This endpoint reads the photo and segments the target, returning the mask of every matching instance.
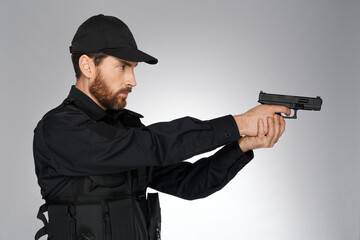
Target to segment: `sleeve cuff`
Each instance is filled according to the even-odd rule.
[[[231,142],[238,140],[241,137],[234,118],[232,115],[225,115],[227,116],[220,117],[209,121],[211,124],[214,131],[215,137],[215,142],[219,145],[224,145]]]
[[[227,145],[223,147],[220,151],[224,152],[224,153],[228,156],[222,159],[224,160],[220,163],[224,165],[224,167],[233,166],[236,168],[239,167],[240,169],[242,168],[254,158],[254,154],[252,150],[249,151],[244,153],[238,145],[236,141],[232,143]]]

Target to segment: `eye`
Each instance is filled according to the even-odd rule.
[[[119,66],[120,70],[124,70],[125,69],[125,65],[121,65]]]

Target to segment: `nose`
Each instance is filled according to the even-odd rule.
[[[135,76],[134,71],[129,71],[127,75],[126,81],[126,85],[129,87],[134,87],[138,84],[137,83],[135,79]]]

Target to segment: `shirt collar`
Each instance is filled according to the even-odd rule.
[[[97,121],[104,117],[107,113],[99,106],[88,96],[80,90],[75,87],[75,85],[72,85],[70,92],[68,96],[69,99],[74,102],[74,104],[82,110],[92,118]]]
[[[132,111],[126,109],[122,109],[117,111],[113,110],[109,110],[105,111],[99,106],[87,95],[80,90],[75,87],[75,85],[72,85],[68,98],[77,106],[81,109],[93,119],[97,121],[108,115],[112,116],[113,118],[117,118],[125,112],[132,115],[142,118],[143,117],[142,115]]]

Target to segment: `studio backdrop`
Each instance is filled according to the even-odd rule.
[[[162,210],[162,238],[176,240],[184,239],[311,240],[359,240],[359,138],[360,0],[301,0],[167,1],[163,0],[141,1],[82,1],[19,1],[1,0],[0,5],[0,47],[1,89],[0,99],[1,119],[0,149],[1,169],[0,240],[31,239],[42,224],[36,217],[38,207],[43,203],[36,177],[32,152],[33,131],[37,123],[47,111],[59,105],[76,81],[70,57],[69,46],[78,26],[89,17],[100,13],[119,17],[130,27],[140,49],[160,59],[157,65],[139,64],[135,71],[137,85],[129,96],[127,108],[142,114],[145,125],[189,116],[206,120],[230,114],[240,114],[257,105],[259,92],[315,97],[320,95],[324,101],[321,111],[298,111],[298,119],[286,120],[286,131],[274,148],[255,150],[255,157],[224,189],[204,199],[191,201],[183,200],[164,194],[159,194]],[[187,160],[193,162],[214,152]]]

